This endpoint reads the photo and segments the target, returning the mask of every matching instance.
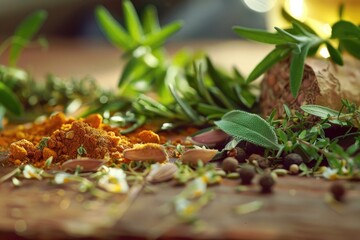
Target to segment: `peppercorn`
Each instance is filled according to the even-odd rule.
[[[286,155],[284,159],[283,160],[283,164],[285,169],[289,170],[290,166],[293,164],[295,164],[299,166],[302,162],[303,164],[303,160],[302,156],[296,153],[291,153],[287,155]]]
[[[224,159],[222,163],[222,168],[225,172],[229,173],[230,172],[236,172],[236,171],[238,164],[238,160],[233,157],[228,157]]]
[[[251,154],[248,159],[250,163],[253,163],[255,161],[260,168],[265,169],[269,167],[269,163],[268,159],[260,155],[256,154]]]
[[[343,201],[344,199],[345,193],[346,195],[346,190],[343,184],[338,182],[336,182],[332,184],[330,188],[330,191],[334,199],[338,201]]]
[[[252,183],[252,179],[253,179],[256,173],[255,174],[255,170],[253,166],[245,166],[247,167],[242,167],[239,171],[240,176],[241,180],[241,184],[246,185],[250,185]]]
[[[269,174],[265,174],[261,176],[259,180],[259,184],[261,187],[261,192],[264,193],[271,193],[272,191],[272,187],[274,186],[275,182],[274,178]]]
[[[233,157],[240,163],[244,163],[246,158],[246,153],[243,148],[238,147],[236,147],[232,149],[227,152],[227,156],[229,157]]]
[[[297,164],[294,164],[290,165],[289,169],[290,173],[295,175],[299,173],[299,166]]]

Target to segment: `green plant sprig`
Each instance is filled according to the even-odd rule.
[[[253,70],[247,78],[247,82],[253,81],[259,77],[275,64],[280,61],[288,57],[290,58],[290,87],[292,95],[296,98],[301,85],[303,74],[305,61],[308,56],[313,56],[324,43],[328,51],[333,62],[339,65],[343,65],[343,61],[341,53],[344,50],[360,60],[360,27],[348,21],[340,20],[332,25],[332,34],[330,38],[326,39],[321,38],[311,27],[293,18],[283,10],[283,12],[292,23],[292,28],[288,29],[283,29],[275,27],[276,32],[274,33],[262,30],[246,28],[238,26],[233,27],[233,31],[242,37],[259,42],[276,45],[275,47]],[[336,39],[339,43],[339,47],[334,47],[331,42]]]

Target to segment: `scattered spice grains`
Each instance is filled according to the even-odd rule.
[[[239,171],[240,176],[241,180],[241,184],[244,185],[249,185],[251,184],[254,177],[256,173],[254,167],[249,165],[249,166],[242,167]]]

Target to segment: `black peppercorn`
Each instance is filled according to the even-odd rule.
[[[346,189],[345,189],[344,185],[338,182],[336,182],[332,184],[330,188],[330,191],[334,199],[336,199],[338,201],[343,201],[344,197],[346,193]]]
[[[302,163],[303,163],[303,159],[302,156],[296,153],[291,153],[287,155],[286,155],[284,159],[283,160],[283,164],[285,169],[289,170],[290,166],[294,164],[299,165]]]
[[[251,154],[248,159],[250,163],[253,163],[255,161],[260,168],[265,169],[269,167],[269,163],[268,159],[260,155],[256,154]]]
[[[241,180],[241,184],[246,185],[250,185],[252,183],[252,179],[253,179],[256,173],[254,167],[252,166],[244,166],[246,167],[242,167],[239,171],[240,176]]]
[[[229,157],[233,157],[240,163],[244,163],[246,159],[246,153],[243,149],[239,147],[236,147],[228,151],[227,156]]]
[[[261,176],[259,180],[259,184],[261,187],[261,192],[264,193],[271,193],[272,191],[272,187],[274,186],[275,182],[274,178],[269,174],[265,174]]]
[[[237,159],[236,159],[233,157],[228,157],[224,159],[222,163],[222,168],[225,172],[229,173],[230,172],[236,172],[237,166],[238,168],[238,163]]]

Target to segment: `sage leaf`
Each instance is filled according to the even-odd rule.
[[[22,112],[22,107],[21,103],[17,97],[4,83],[0,82],[0,105],[4,106],[6,109],[7,110],[16,115],[20,115]]]
[[[290,49],[277,47],[268,54],[252,71],[249,75],[247,79],[247,83],[254,81],[275,64],[285,58],[290,53]]]
[[[104,33],[109,41],[115,46],[119,48],[123,48],[127,50],[131,49],[133,46],[131,39],[131,37],[127,34],[125,30],[112,16],[108,11],[107,9],[102,6],[98,6],[95,10],[95,16],[98,24],[103,33]]]
[[[254,29],[236,26],[233,27],[234,32],[238,34],[239,36],[252,40],[264,43],[273,44],[283,44],[287,43],[287,41],[277,33],[272,33],[262,30],[258,29]]]
[[[13,37],[12,45],[11,46],[9,56],[9,65],[11,66],[15,66],[19,56],[20,56],[21,52],[31,39],[38,31],[47,17],[47,12],[43,10],[39,10],[29,16],[23,21],[21,23],[17,28]]]
[[[128,31],[130,35],[135,41],[139,42],[142,40],[143,36],[143,30],[141,24],[135,9],[132,3],[128,0],[124,0],[123,3],[123,9],[125,21],[127,28]]]
[[[291,61],[290,66],[290,86],[291,92],[294,98],[296,97],[301,86],[303,76],[305,61],[308,52],[310,47],[310,44],[305,44],[305,45],[301,47],[301,49],[300,53],[292,53]]]
[[[247,141],[260,146],[271,149],[278,150],[280,146],[275,132],[268,122],[267,122],[258,115],[239,110],[233,110],[224,115],[221,120],[215,122],[216,125],[223,131],[235,138]]]

